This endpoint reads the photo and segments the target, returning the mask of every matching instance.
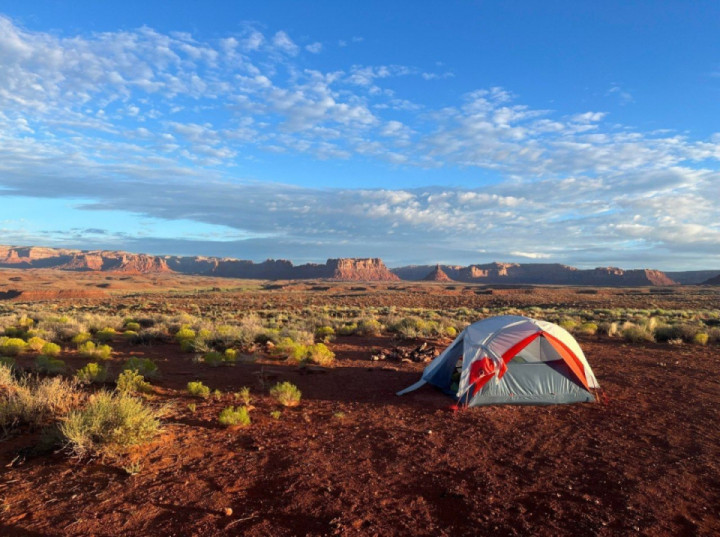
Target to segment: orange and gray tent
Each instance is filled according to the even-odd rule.
[[[401,396],[426,384],[430,384],[455,397],[461,405],[474,406],[501,404],[527,404],[538,405],[596,401],[591,389],[600,388],[579,344],[566,330],[555,324],[522,316],[507,315],[488,318],[474,323],[461,332],[452,344],[426,367],[420,381],[397,394]]]

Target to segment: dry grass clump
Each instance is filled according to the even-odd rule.
[[[66,414],[72,409],[80,405],[85,396],[83,392],[79,390],[76,382],[57,377],[53,378],[39,378],[32,376],[23,376],[16,378],[12,373],[11,369],[5,365],[0,365],[0,427],[7,431],[25,424],[35,428],[50,424]]]
[[[191,396],[205,398],[209,397],[210,393],[210,388],[202,383],[201,381],[192,381],[187,383],[187,388],[188,392]]]
[[[60,425],[60,431],[73,453],[80,457],[95,453],[115,454],[129,447],[150,441],[160,430],[160,418],[164,412],[160,409],[156,409],[125,393],[113,393],[101,391],[91,397],[86,406],[82,409],[71,411]]]
[[[251,421],[247,407],[236,407],[230,406],[221,411],[218,417],[218,422],[226,427],[235,426],[239,426],[246,427],[250,425]]]
[[[299,405],[302,396],[302,392],[297,387],[291,383],[286,381],[287,382],[278,383],[270,389],[270,395],[278,401],[282,405],[288,407],[294,407]]]

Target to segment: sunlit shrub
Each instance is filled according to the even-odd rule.
[[[226,427],[235,426],[241,426],[245,427],[250,425],[251,421],[247,407],[234,407],[230,406],[222,410],[218,417],[218,422]]]
[[[278,383],[270,389],[270,395],[278,401],[282,406],[290,407],[299,406],[302,394],[300,390],[296,386],[291,383],[286,381],[287,382]]]

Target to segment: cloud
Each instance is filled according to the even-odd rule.
[[[260,253],[264,236],[266,252],[303,252],[307,255],[386,255],[397,262],[423,262],[436,258],[476,263],[494,254],[522,257],[584,263],[640,263],[663,258],[667,264],[719,263],[720,219],[716,206],[720,134],[701,141],[668,129],[645,132],[606,121],[607,112],[595,110],[566,114],[530,106],[505,88],[493,87],[468,92],[449,106],[409,99],[392,82],[399,77],[442,80],[424,70],[403,65],[351,65],[326,72],[308,67],[298,45],[281,29],[268,38],[253,28],[205,42],[185,33],[165,34],[150,28],[69,36],[29,31],[0,16],[0,195],[87,200],[75,211],[84,214],[102,209],[140,214],[169,221],[186,220],[220,226],[251,237],[233,243]],[[408,188],[317,189],[292,185],[293,176],[278,176],[274,183],[254,183],[244,178],[258,172],[250,163],[277,156],[346,162],[355,169],[403,170]],[[157,237],[116,235],[124,243],[150,245]],[[607,93],[623,98],[618,85]]]
[[[626,105],[634,102],[634,99],[630,92],[623,90],[619,85],[614,85],[606,92],[606,96],[617,96],[621,105]]]
[[[318,42],[314,42],[314,43],[307,45],[306,45],[305,49],[310,52],[314,54],[319,54],[322,50],[322,43]]]
[[[272,42],[275,47],[280,50],[288,54],[293,56],[298,54],[299,48],[290,38],[286,32],[282,31],[278,31],[274,36]]]

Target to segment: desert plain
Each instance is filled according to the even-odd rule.
[[[51,415],[36,423],[7,419],[0,434],[0,535],[59,535],[273,535],[415,535],[718,535],[720,529],[720,286],[614,287],[498,286],[445,282],[262,281],[169,274],[128,274],[0,269],[0,316],[9,335],[54,339],[60,348],[56,370],[39,365],[38,352],[26,347],[7,359],[16,378],[72,380],[90,362],[99,363],[108,374],[104,380],[77,385],[81,397],[116,389],[115,379],[128,359],[150,360],[158,369],[147,377],[150,387],[133,395],[149,408],[161,409],[157,433],[144,442],[122,447],[100,446],[82,451],[56,432],[67,416]],[[578,339],[602,388],[596,403],[550,406],[497,406],[453,409],[453,399],[428,386],[400,398],[394,393],[418,380],[428,360],[447,346],[462,327],[482,317],[514,312],[563,323]],[[321,340],[333,357],[315,361],[296,356],[283,337],[312,348]],[[290,382],[303,393],[298,405],[284,408],[270,392],[280,382]],[[72,339],[80,332],[112,349],[102,360],[89,358]],[[245,406],[251,423],[227,426],[217,420],[224,408]],[[199,397],[188,392],[189,382],[200,382],[211,391]]]

